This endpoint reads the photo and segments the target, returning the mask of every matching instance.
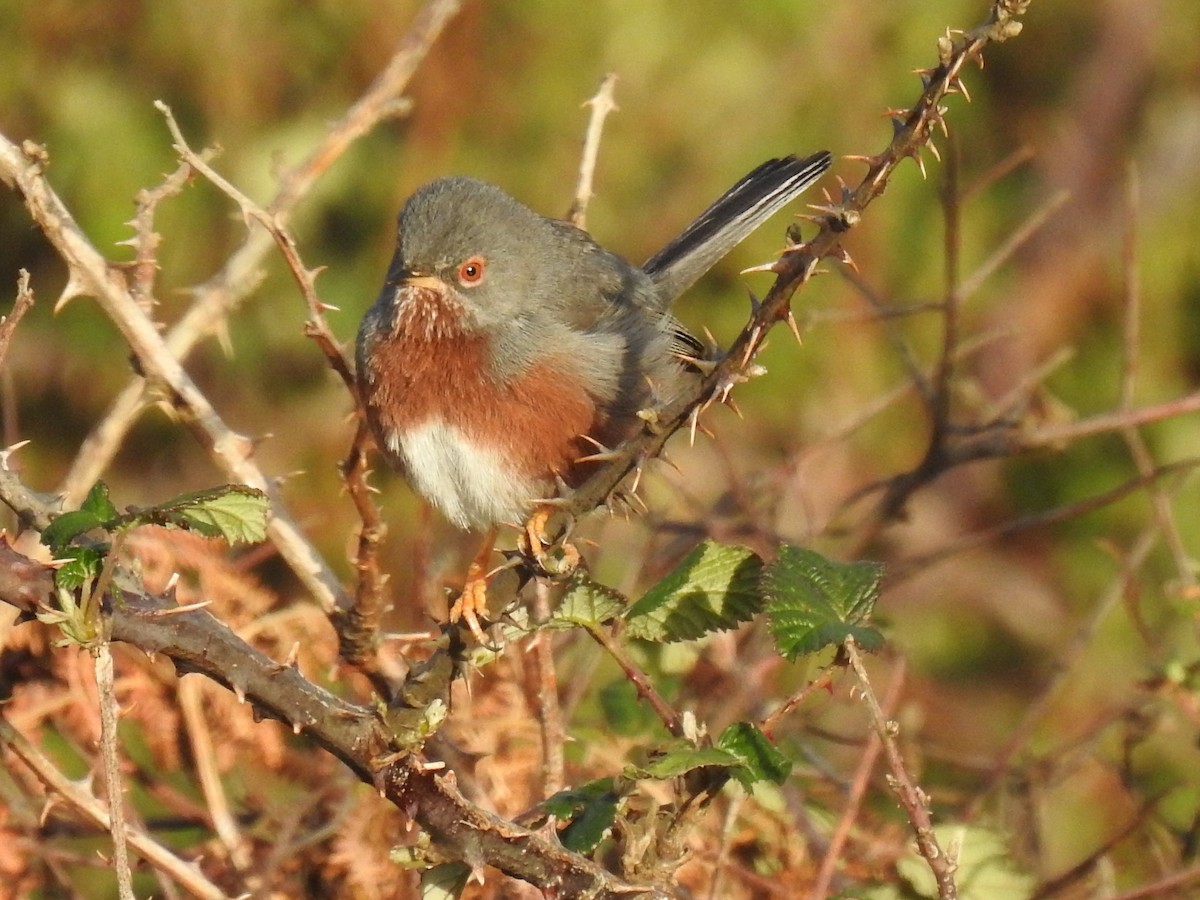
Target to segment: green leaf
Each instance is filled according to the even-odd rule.
[[[544,810],[567,824],[559,833],[560,842],[568,849],[581,853],[590,853],[607,834],[615,821],[620,795],[615,787],[615,779],[610,777],[592,781],[578,787],[559,791],[540,804]]]
[[[265,539],[269,500],[263,492],[245,485],[225,485],[179,496],[150,508],[138,510],[127,517],[127,525],[155,524],[177,527],[195,531],[205,536],[222,538],[229,543],[255,543]]]
[[[761,560],[748,549],[705,541],[697,547],[668,575],[626,611],[626,635],[656,641],[672,641],[696,639],[712,632],[730,629],[758,614],[763,602],[759,587]]]
[[[566,590],[557,608],[546,623],[548,627],[566,628],[579,626],[587,628],[599,627],[617,617],[629,602],[621,593],[596,582],[585,573],[578,571],[568,581]]]
[[[873,627],[859,624],[870,614],[878,598],[883,565],[872,562],[836,563],[813,551],[784,544],[776,561],[764,569],[762,583],[767,600],[770,627],[780,654],[790,660],[830,645],[840,644],[851,635],[865,650],[874,650],[883,644],[882,635]]]
[[[641,766],[630,767],[627,771],[628,777],[664,779],[677,777],[699,768],[714,766],[729,769],[740,765],[740,759],[730,751],[711,747],[699,748],[685,741],[679,741],[657,749],[649,762]]]
[[[748,788],[754,781],[767,780],[781,785],[791,773],[792,762],[768,740],[764,734],[752,724],[739,722],[728,726],[717,741],[717,747],[732,754],[742,762],[741,770],[736,770],[732,773]]]
[[[95,528],[99,528],[104,524],[103,520],[97,518],[93,513],[82,510],[76,510],[59,514],[46,528],[42,533],[41,538],[42,543],[57,552],[68,545],[77,537]]]
[[[109,490],[105,482],[97,482],[92,488],[79,509],[61,514],[54,519],[41,535],[42,544],[57,550],[65,547],[77,537],[93,529],[111,527],[119,518],[118,512],[109,499]]]
[[[106,555],[102,549],[95,547],[69,547],[59,550],[58,560],[69,560],[56,569],[54,577],[56,586],[70,592],[89,583],[101,573]]]
[[[421,873],[420,883],[422,900],[457,900],[461,895],[471,875],[471,866],[462,862],[450,862],[434,866]]]
[[[80,510],[93,514],[101,521],[112,521],[119,516],[118,511],[111,501],[107,484],[101,481],[94,485],[81,505]]]

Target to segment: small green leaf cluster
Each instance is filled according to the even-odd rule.
[[[122,514],[111,501],[108,485],[99,481],[89,492],[79,509],[60,513],[43,532],[40,540],[55,555],[55,580],[59,609],[45,609],[39,616],[45,622],[58,625],[71,643],[89,644],[97,637],[96,618],[97,601],[95,586],[103,582],[102,575],[111,562],[113,542],[130,529],[149,524],[185,529],[232,543],[261,541],[265,536],[270,499],[262,492],[244,485],[226,485],[181,495],[149,508],[130,507]]]

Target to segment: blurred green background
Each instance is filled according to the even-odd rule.
[[[305,263],[326,268],[317,284],[338,335],[349,342],[383,278],[396,210],[416,185],[453,171],[492,180],[544,214],[565,214],[573,193],[588,99],[606,72],[616,72],[618,109],[605,130],[588,226],[601,242],[637,261],[650,255],[722,190],[764,158],[788,152],[879,153],[891,135],[884,111],[913,103],[920,87],[911,70],[936,63],[936,36],[983,19],[983,0],[875,0],[577,4],[468,1],[411,84],[412,114],[381,125],[338,160],[292,218]],[[894,645],[910,662],[903,721],[938,802],[961,814],[1002,743],[1063,666],[1067,675],[1019,756],[1023,780],[988,799],[1021,864],[1047,879],[1097,852],[1152,796],[1160,799],[1145,822],[1111,850],[1120,887],[1193,860],[1200,840],[1200,717],[1195,708],[1196,610],[1192,560],[1200,534],[1195,479],[1173,478],[1167,502],[1187,556],[1183,568],[1165,547],[1146,491],[1062,524],[1018,532],[889,584],[880,607]],[[1128,233],[1135,234],[1142,306],[1135,403],[1158,403],[1195,391],[1200,377],[1200,22],[1193,0],[1033,0],[1021,37],[987,51],[987,67],[964,76],[972,99],[950,98],[948,120],[961,164],[961,272],[968,277],[1058,190],[1070,199],[965,302],[961,327],[967,343],[955,396],[961,420],[976,419],[1061,349],[1073,351],[1029,405],[1032,424],[1106,412],[1119,402]],[[176,165],[156,99],[170,104],[193,146],[221,145],[215,167],[259,202],[269,200],[278,168],[298,162],[384,65],[417,6],[400,0],[0,2],[0,131],[47,146],[51,181],[98,248],[124,260],[134,196]],[[840,506],[858,488],[916,465],[925,445],[928,417],[912,389],[871,417],[866,411],[906,380],[899,340],[926,369],[936,361],[942,326],[936,313],[881,317],[880,311],[940,301],[944,291],[943,166],[927,153],[928,178],[907,164],[845,242],[867,291],[854,287],[833,263],[796,301],[806,338],[800,349],[781,329],[761,359],[770,373],[737,392],[745,420],[719,409],[705,418],[717,439],[673,451],[684,476],[656,475],[648,486],[653,515],[633,523],[595,523],[597,572],[630,591],[667,564],[644,549],[650,535],[666,557],[705,532],[759,546],[784,538],[839,556],[855,546],[864,506]],[[301,329],[307,312],[280,260],[268,256],[265,281],[228,323],[231,355],[210,338],[187,365],[233,428],[264,440],[257,455],[266,472],[285,477],[289,508],[346,577],[355,517],[340,493],[334,466],[350,440],[349,400]],[[30,486],[52,492],[84,437],[132,374],[120,335],[86,297],[51,313],[66,272],[12,193],[0,194],[0,310],[11,304],[18,266],[30,269],[39,304],[21,326],[2,374],[3,442],[32,441],[18,458]],[[1111,490],[1137,472],[1119,435],[1106,435],[1025,457],[958,468],[920,492],[868,552],[895,566],[979,530]],[[199,179],[159,209],[159,319],[170,324],[241,240],[245,227],[227,199]],[[426,570],[454,572],[468,543],[421,509],[397,478],[380,476],[391,530],[388,559],[398,600],[398,627],[420,627],[436,604]],[[202,449],[156,408],[144,414],[107,477],[119,503],[146,503],[221,480]],[[745,287],[765,292],[768,279],[736,274],[781,250],[786,215],[744,244],[680,304],[683,320],[728,342],[746,318]],[[1157,462],[1195,456],[1200,427],[1194,414],[1144,429]],[[1072,641],[1112,590],[1121,598],[1073,658]],[[860,709],[819,710],[836,727],[862,731]],[[771,670],[773,694],[795,687],[805,673]],[[1133,547],[1149,533],[1146,562],[1121,570]],[[852,765],[856,749],[823,748],[833,766]],[[863,166],[840,159],[833,173],[853,185]],[[286,597],[300,594],[279,567],[272,575]],[[994,182],[988,174],[1015,156],[1025,161]],[[1136,209],[1128,201],[1131,170],[1138,181]]]

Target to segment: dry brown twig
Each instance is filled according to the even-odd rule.
[[[958,896],[954,876],[957,865],[957,848],[953,847],[947,852],[943,851],[934,832],[928,797],[911,776],[896,741],[898,725],[885,714],[871,687],[869,677],[854,639],[850,637],[843,645],[848,662],[858,678],[872,721],[880,738],[891,775],[889,783],[904,809],[915,834],[918,852],[926,861],[936,879],[939,897],[943,900],[953,900]]]
[[[584,104],[592,109],[585,137],[575,197],[566,219],[580,229],[586,229],[586,218],[587,208],[593,193],[594,178],[604,124],[609,114],[618,109],[613,98],[617,77],[615,73],[609,73],[604,77],[596,94]]]
[[[823,900],[827,897],[844,848],[856,821],[880,752],[883,748],[884,731],[873,717],[876,726],[869,735],[861,755],[840,817],[829,842],[810,893],[812,900]],[[899,703],[905,678],[905,667],[903,658],[899,657],[896,669],[892,674],[885,697],[880,707],[879,713],[881,720],[888,721]],[[871,691],[870,685],[863,680],[864,691]]]
[[[66,777],[31,743],[4,718],[0,715],[0,741],[30,769],[51,793],[59,797],[84,819],[107,831],[112,827],[109,811],[84,787]],[[184,861],[140,831],[127,824],[124,828],[124,837],[130,846],[157,869],[167,874],[195,896],[209,900],[229,900],[228,895],[211,882],[193,865]]]
[[[22,318],[34,306],[34,297],[30,284],[30,276],[27,270],[21,269],[19,273],[17,291],[12,310],[6,315],[0,318],[0,369],[2,369],[7,350],[17,326]]]

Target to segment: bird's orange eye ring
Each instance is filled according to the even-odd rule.
[[[478,284],[483,280],[487,263],[482,256],[472,256],[460,265],[457,274],[458,281],[465,286],[473,286]]]

